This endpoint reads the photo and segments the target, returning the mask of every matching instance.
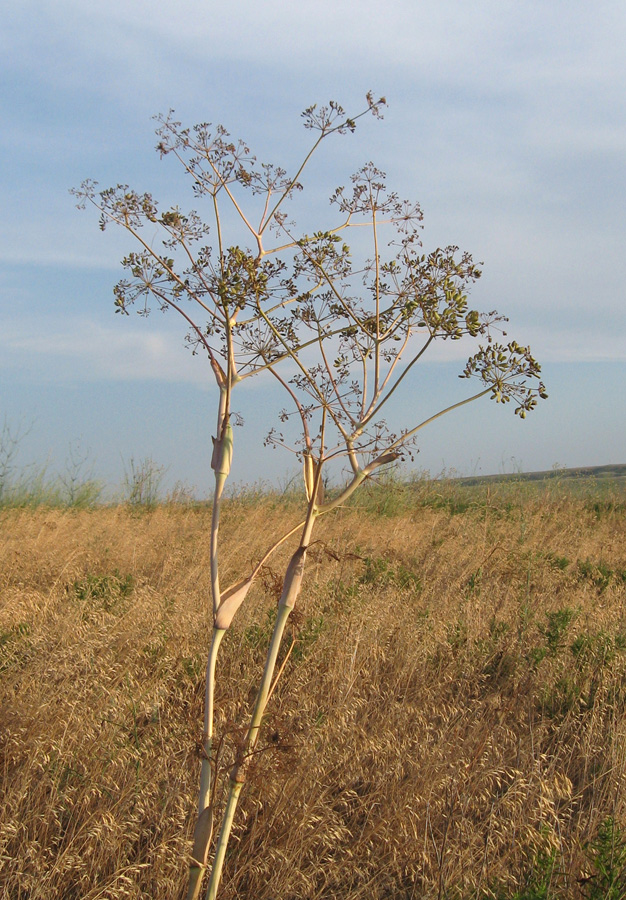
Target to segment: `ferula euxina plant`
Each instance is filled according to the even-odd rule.
[[[467,291],[481,273],[469,255],[452,246],[424,252],[420,242],[421,209],[386,189],[385,175],[369,162],[352,176],[349,188],[339,187],[332,193],[329,221],[312,233],[299,233],[286,209],[295,202],[307,164],[329,137],[354,132],[359,119],[369,115],[379,119],[386,101],[368,94],[364,109],[351,117],[334,101],[323,107],[311,106],[303,113],[304,125],[315,138],[294,174],[274,165],[259,164],[243,141],[234,140],[223,127],[202,124],[186,129],[170,114],[158,118],[158,153],[175,158],[190,178],[196,205],[205,215],[175,207],[161,211],[152,196],[121,185],[100,191],[92,180],[74,191],[80,208],[90,203],[100,211],[100,227],[116,224],[130,232],[136,246],[122,261],[127,274],[114,288],[116,313],[148,315],[151,303],[179,314],[188,327],[187,339],[195,352],[206,355],[218,390],[217,421],[211,463],[215,476],[210,544],[212,632],[206,670],[204,728],[198,810],[189,873],[188,900],[198,898],[207,875],[206,898],[216,898],[237,805],[277,676],[277,659],[286,624],[300,592],[316,520],[340,506],[374,473],[409,454],[419,431],[435,418],[486,395],[503,404],[512,400],[522,419],[546,395],[539,368],[528,347],[499,341],[501,316],[494,312],[482,314],[468,306]],[[303,513],[300,525],[279,536],[247,577],[223,590],[220,584],[220,506],[233,459],[232,396],[238,384],[263,372],[270,373],[284,391],[286,406],[279,427],[271,428],[266,441],[296,451],[303,466]],[[268,557],[286,540],[297,537],[285,574],[272,634],[250,719],[229,773],[223,815],[214,828],[214,798],[220,794],[214,744],[214,697],[219,651],[224,636]],[[405,377],[435,341],[458,340],[469,335],[478,345],[460,377],[479,379],[478,390],[417,422],[411,420],[411,405],[405,404],[407,422],[398,433],[391,430],[383,417],[389,400],[401,390]],[[365,260],[357,265],[344,238],[355,228],[370,235]],[[330,496],[324,496],[324,467],[343,458],[346,476]],[[163,234],[160,245],[154,238],[155,229]]]

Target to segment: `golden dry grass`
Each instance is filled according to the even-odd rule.
[[[345,509],[320,523],[292,632],[295,643],[276,693],[238,815],[225,872],[222,897],[273,900],[514,897],[545,858],[551,859],[549,897],[581,897],[577,879],[589,873],[588,843],[608,816],[626,822],[623,785],[626,778],[626,522],[623,505],[593,504],[583,496],[512,490],[505,496],[485,496],[456,515],[454,502],[421,497],[386,516],[376,514],[376,497],[365,510]],[[141,515],[120,507],[84,511],[0,511],[0,896],[5,900],[88,900],[183,897],[198,781],[204,662],[209,634],[208,509],[161,507]],[[289,542],[277,552],[225,641],[219,667],[217,698],[221,762],[226,771],[262,664],[280,578],[291,548]],[[296,507],[268,500],[229,502],[222,525],[224,584],[244,574],[278,534],[298,522]]]

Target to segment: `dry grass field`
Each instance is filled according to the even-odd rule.
[[[622,492],[601,497],[555,484],[468,488],[434,484],[376,491],[321,522],[290,638],[294,640],[240,806],[223,882],[224,900],[339,900],[625,898],[626,892],[626,498]],[[4,900],[99,900],[184,897],[199,768],[204,662],[210,627],[207,615],[209,508],[165,505],[144,512],[123,506],[82,510],[0,509],[0,897]],[[289,541],[274,556],[225,640],[219,666],[217,727],[223,767],[228,767],[267,645],[281,575],[290,552]],[[282,498],[243,496],[227,503],[221,530],[226,583],[246,573],[270,544],[270,535],[298,522],[298,506]]]

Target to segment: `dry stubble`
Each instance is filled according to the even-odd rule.
[[[440,897],[486,897],[494,886],[521,885],[541,854],[555,853],[554,896],[578,896],[576,880],[588,866],[583,847],[609,815],[623,822],[626,766],[626,619],[626,545],[623,507],[595,509],[583,496],[512,494],[483,498],[456,515],[452,504],[417,496],[415,507],[384,518],[374,511],[342,510],[320,523],[292,633],[295,643],[276,692],[244,795],[225,872],[223,896],[275,900]],[[209,636],[208,509],[162,507],[140,516],[122,508],[87,511],[5,511],[0,514],[0,717],[3,790],[0,812],[0,897],[34,900],[148,897],[166,900],[183,896],[197,784],[204,662]],[[225,641],[218,671],[217,724],[221,766],[228,770],[263,659],[281,575],[292,548],[287,542],[271,560]],[[269,537],[298,523],[297,508],[267,500],[229,502],[222,525],[224,584],[245,575],[271,542]]]

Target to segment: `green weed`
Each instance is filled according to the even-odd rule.
[[[421,580],[416,573],[402,564],[393,564],[381,557],[368,557],[363,560],[365,568],[359,579],[360,584],[379,587],[392,585],[403,590],[413,589],[417,591],[421,590]]]
[[[166,468],[156,463],[150,457],[137,461],[132,456],[127,469],[125,465],[124,482],[124,490],[126,502],[134,509],[153,509],[159,502],[162,483],[166,473]]]
[[[7,670],[13,666],[18,665],[26,660],[28,651],[29,643],[26,639],[31,631],[31,627],[27,622],[23,622],[14,625],[6,630],[0,630],[0,673]]]
[[[467,625],[464,621],[460,620],[447,626],[446,631],[446,639],[452,650],[456,654],[466,646],[468,641],[468,632]]]
[[[592,875],[585,879],[583,889],[586,900],[624,900],[626,896],[626,836],[613,817],[608,817],[601,823],[596,838],[588,845],[588,852],[589,860],[594,871]]]
[[[469,595],[478,595],[480,592],[480,587],[482,576],[482,568],[479,568],[477,571],[472,573],[469,577],[467,582],[466,593]]]
[[[116,569],[113,574],[96,575],[88,574],[83,580],[73,582],[72,587],[74,595],[77,600],[93,607],[102,609],[107,612],[118,612],[124,601],[130,597],[134,589],[134,577],[130,574],[123,576]]]
[[[180,662],[183,671],[186,677],[194,684],[196,684],[205,670],[205,665],[199,657],[182,657]]]
[[[301,661],[308,655],[324,629],[325,622],[323,615],[307,617],[296,635],[292,652],[292,659],[297,662]]]
[[[597,519],[601,519],[608,518],[615,515],[623,517],[626,512],[626,503],[622,500],[612,499],[599,499],[591,501],[587,501],[586,506],[589,511],[593,512]]]
[[[614,572],[610,567],[603,563],[595,564],[588,560],[578,561],[578,571],[579,577],[592,583],[598,590],[601,594],[607,588],[614,576]]]
[[[557,857],[556,851],[539,850],[532,861],[532,865],[523,879],[523,884],[517,889],[495,885],[491,892],[479,895],[481,900],[531,900],[549,900],[558,896],[556,881],[558,876]]]
[[[265,618],[261,623],[254,623],[246,627],[243,632],[243,640],[247,645],[256,650],[265,650],[269,644],[270,639],[273,631],[277,613],[276,607],[272,607],[267,610]]]
[[[576,615],[576,611],[568,607],[565,607],[546,614],[546,624],[539,626],[539,630],[545,639],[548,655],[555,656],[562,647],[566,633],[571,623]]]
[[[440,510],[444,510],[452,516],[462,514],[466,512],[471,508],[476,506],[475,502],[464,496],[454,493],[445,494],[432,492],[421,500],[421,505],[425,508]]]
[[[623,653],[626,649],[626,634],[619,632],[613,637],[602,630],[594,634],[579,634],[569,647],[580,668],[602,668],[612,663],[618,654]]]
[[[546,621],[538,626],[539,633],[544,637],[545,644],[530,648],[526,655],[526,659],[535,668],[547,657],[555,657],[564,645],[565,636],[572,621],[576,615],[576,611],[568,607],[564,607],[546,614]]]
[[[564,571],[570,566],[571,562],[567,557],[554,554],[549,552],[544,555],[546,559],[550,564],[550,565],[559,570]]]

